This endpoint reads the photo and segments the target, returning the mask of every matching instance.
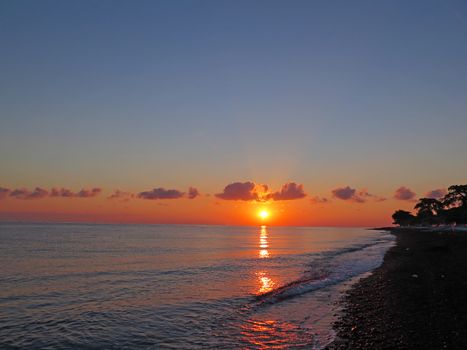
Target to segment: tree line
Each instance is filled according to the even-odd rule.
[[[421,226],[444,225],[463,225],[467,224],[467,185],[453,185],[448,188],[448,192],[442,199],[428,198],[420,198],[414,208],[416,212],[415,216],[410,211],[398,210],[392,215],[393,223],[402,226]]]

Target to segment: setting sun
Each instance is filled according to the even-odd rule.
[[[265,219],[269,217],[270,214],[269,213],[267,210],[261,210],[258,214],[261,219]]]

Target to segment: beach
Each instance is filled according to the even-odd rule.
[[[439,230],[405,229],[390,229],[396,237],[396,245],[388,250],[384,258],[383,264],[370,275],[357,282],[343,297],[343,310],[334,326],[337,333],[335,341],[327,347],[328,350],[343,349],[467,349],[467,234],[461,230],[451,233],[449,229]]]

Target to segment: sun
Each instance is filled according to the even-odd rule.
[[[258,214],[259,217],[264,220],[265,218],[266,220],[269,216],[270,215],[268,211],[263,209],[264,210],[261,210]]]

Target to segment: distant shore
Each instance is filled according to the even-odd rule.
[[[336,340],[325,348],[330,350],[345,349],[467,349],[467,229],[463,227],[445,227],[441,228],[379,228],[390,231],[396,235],[396,245],[387,251],[383,264],[369,276],[360,280],[345,294],[343,311],[334,327],[337,334]]]

